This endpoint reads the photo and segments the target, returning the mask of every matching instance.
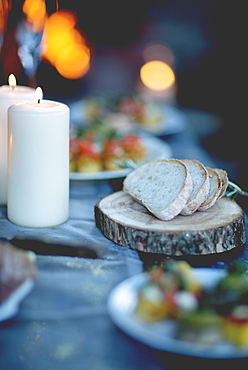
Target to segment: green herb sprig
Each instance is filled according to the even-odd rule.
[[[125,157],[122,161],[118,160],[115,160],[115,163],[122,169],[127,169],[134,170],[138,168],[141,164],[142,163],[137,163],[130,159],[126,158]]]
[[[239,186],[229,180],[228,182],[228,186],[227,190],[225,194],[225,196],[230,198],[235,199],[237,195],[239,195],[248,196],[248,192],[243,191]]]

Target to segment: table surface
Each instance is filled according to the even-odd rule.
[[[0,236],[9,239],[19,236],[43,239],[55,242],[72,243],[97,246],[101,258],[94,259],[59,256],[37,256],[38,276],[34,289],[22,303],[19,312],[14,318],[0,324],[0,353],[1,369],[33,369],[37,370],[50,369],[68,370],[87,369],[101,370],[144,369],[156,370],[178,368],[182,357],[193,369],[207,362],[204,360],[157,351],[137,342],[120,331],[113,323],[108,315],[106,302],[110,292],[118,283],[135,274],[142,272],[149,256],[144,260],[136,251],[117,245],[105,238],[95,225],[94,214],[94,206],[101,198],[120,188],[121,182],[117,181],[70,181],[70,219],[65,223],[56,227],[35,229],[20,227],[9,222],[6,216],[6,207],[0,207]],[[171,147],[175,158],[198,159],[208,166],[214,166],[213,161],[200,146],[196,135],[188,127],[183,131],[164,138]],[[221,268],[225,267],[226,259],[241,258],[247,263],[247,245],[240,256],[217,257],[209,265]],[[211,366],[219,366],[219,361],[206,360]]]

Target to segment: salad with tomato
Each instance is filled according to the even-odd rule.
[[[71,133],[70,144],[70,172],[91,172],[120,170],[121,168],[119,164],[128,159],[136,163],[139,162],[143,162],[146,158],[147,152],[139,136],[129,133],[125,134],[110,126],[101,120],[95,120],[89,127],[77,129]]]

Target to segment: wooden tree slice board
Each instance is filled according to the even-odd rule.
[[[103,198],[95,207],[95,218],[97,226],[107,238],[120,245],[143,252],[156,253],[172,256],[193,255],[203,255],[224,252],[244,245],[246,240],[246,232],[244,218],[244,214],[241,208],[235,201],[225,197],[218,200],[214,206],[203,212],[198,211],[191,215],[187,216],[178,215],[173,219],[169,221],[163,221],[158,219],[154,216],[142,205],[137,202],[128,194],[122,191],[118,191]]]

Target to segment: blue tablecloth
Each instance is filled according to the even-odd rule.
[[[136,251],[117,245],[106,239],[95,225],[94,216],[94,205],[104,196],[113,192],[113,183],[108,181],[72,181],[70,191],[70,219],[65,223],[55,227],[43,229],[36,229],[20,227],[9,222],[6,217],[6,207],[0,207],[0,236],[11,239],[16,236],[23,236],[39,238],[57,242],[82,243],[88,245],[96,245],[102,258],[94,259],[55,256],[37,256],[38,276],[34,289],[23,302],[17,315],[9,321],[0,324],[0,369],[5,370],[22,370],[27,369],[44,370],[77,370],[81,369],[106,370],[138,369],[155,370],[177,368],[182,357],[153,350],[139,343],[122,333],[112,322],[108,315],[106,303],[110,292],[119,282],[128,277],[143,271],[143,263]],[[173,156],[179,158],[192,158],[201,160],[204,164],[210,166],[214,165],[211,159],[200,147],[195,136],[189,130],[185,130],[166,139],[173,149]],[[202,360],[194,359],[195,363],[190,362],[191,367],[198,363],[203,364]],[[194,360],[183,357],[186,365],[188,360]]]

